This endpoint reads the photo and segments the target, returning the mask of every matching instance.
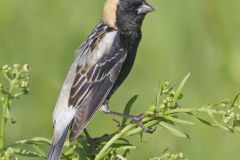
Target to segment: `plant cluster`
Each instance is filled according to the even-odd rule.
[[[164,82],[160,84],[159,89],[157,93],[155,102],[148,107],[143,116],[141,123],[145,127],[151,128],[151,133],[145,133],[142,128],[134,121],[123,118],[118,122],[118,126],[114,132],[106,134],[97,138],[91,138],[86,130],[77,140],[74,144],[71,144],[67,141],[64,146],[64,150],[61,156],[61,159],[70,160],[76,160],[80,159],[89,160],[98,160],[102,159],[107,160],[127,160],[127,157],[130,151],[140,146],[133,145],[129,140],[129,136],[139,136],[142,138],[142,134],[154,134],[160,128],[164,128],[174,135],[183,138],[189,138],[189,135],[178,129],[180,125],[194,125],[195,123],[193,119],[197,119],[201,122],[210,126],[217,127],[233,133],[240,133],[240,120],[239,116],[240,112],[240,95],[236,96],[233,102],[226,100],[216,104],[210,104],[197,108],[184,107],[180,102],[183,97],[182,90],[190,74],[188,74],[176,88],[168,82]],[[52,144],[50,139],[39,137],[35,137],[31,139],[18,141],[11,144],[5,145],[4,140],[5,125],[10,118],[11,101],[29,93],[29,69],[28,65],[21,66],[16,64],[12,67],[5,65],[2,69],[3,76],[4,76],[8,83],[5,85],[0,84],[2,113],[1,133],[0,142],[0,160],[8,160],[13,159],[17,160],[17,156],[30,157],[46,158],[47,152],[48,151],[44,149]],[[169,153],[167,148],[159,157],[149,158],[149,160],[187,160],[183,154],[184,153]],[[130,114],[131,109],[138,97],[136,94],[129,100],[124,109],[123,114]]]
[[[0,97],[2,108],[1,124],[0,139],[0,147],[1,149],[4,145],[4,129],[6,124],[10,119],[12,124],[16,121],[10,116],[10,110],[12,106],[12,102],[14,99],[18,99],[23,95],[27,95],[29,92],[29,82],[30,76],[29,74],[30,70],[28,65],[27,64],[22,66],[22,67],[18,64],[14,64],[12,68],[8,65],[4,65],[2,68],[2,73],[7,82],[7,83],[6,87],[4,84],[0,83]]]

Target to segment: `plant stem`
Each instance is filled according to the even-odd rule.
[[[0,148],[3,148],[4,146],[5,129],[5,127],[9,117],[8,117],[7,113],[8,115],[8,110],[10,107],[10,102],[12,91],[13,93],[14,86],[11,82],[10,85],[7,96],[5,97],[4,98],[2,104],[2,111],[1,124],[0,128],[1,126],[0,137]]]
[[[134,134],[142,130],[141,128],[132,129],[137,126],[135,125],[137,124],[129,124],[124,128],[117,134],[110,139],[104,146],[97,155],[96,154],[95,160],[99,160],[103,158],[111,145],[120,138],[126,135],[127,136]],[[170,110],[163,113],[159,113],[158,117],[159,116],[161,117],[163,116],[164,118],[164,115],[169,115],[179,113],[190,113],[205,112],[213,114],[222,114],[225,112],[221,111],[217,111],[209,108],[205,108],[203,107],[198,109],[196,108],[179,108]],[[158,121],[153,118],[145,117],[142,121],[147,127],[151,126],[159,122]]]
[[[180,113],[189,113],[200,112],[204,112],[208,113],[211,112],[213,114],[221,114],[219,115],[225,114],[225,111],[215,110],[210,108],[202,107],[200,108],[180,108],[174,109],[164,112],[165,115]],[[160,116],[162,116],[161,113]]]
[[[178,109],[173,109],[165,112],[164,114],[168,115],[169,114],[182,113],[189,113],[193,111],[193,110],[197,110],[196,109],[188,108],[176,108]]]
[[[122,137],[125,133],[137,125],[133,124],[130,124],[128,125],[117,134],[110,139],[100,151],[97,155],[96,154],[95,160],[99,160],[103,158],[105,154],[105,153],[112,144],[117,140]]]
[[[203,108],[199,108],[198,111],[200,112],[204,112],[213,114],[217,114],[222,115],[226,113],[225,111],[216,110],[208,108],[201,107]]]
[[[4,101],[2,105],[2,111],[1,124],[0,139],[0,148],[3,148],[4,146],[4,139],[5,131],[5,127],[7,120],[8,120],[6,116],[9,104],[8,102],[8,98],[7,98],[5,99],[4,100]]]

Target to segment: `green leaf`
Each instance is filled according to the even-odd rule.
[[[41,154],[31,151],[24,149],[14,148],[14,154],[17,154],[22,156],[31,157],[43,157]]]
[[[34,144],[31,146],[40,154],[44,157],[46,157],[46,154],[45,153],[38,145]]]
[[[233,132],[233,130],[223,125],[215,119],[214,115],[210,112],[208,112],[208,114],[212,120],[218,127],[223,129],[224,130],[231,132]]]
[[[138,95],[134,95],[127,103],[124,110],[123,114],[128,115],[129,115],[131,110],[132,106],[139,96]],[[126,125],[127,120],[128,119],[124,118],[123,117],[121,127],[125,127]]]
[[[212,123],[199,117],[196,117],[199,121],[209,126],[214,127],[218,127],[218,125]]]
[[[44,143],[50,145],[51,145],[51,141],[49,139],[41,137],[33,137],[35,138],[24,140],[18,141],[13,144],[29,144]]]
[[[76,146],[72,146],[72,147],[68,149],[68,150],[64,152],[64,156],[65,154],[66,156],[74,154],[74,152],[76,148]]]
[[[165,122],[161,121],[159,124],[166,129],[171,133],[179,137],[185,138],[189,138],[189,136],[185,133],[183,133],[183,132],[176,129]]]
[[[121,155],[118,154],[116,155],[119,160],[128,160],[126,158]]]
[[[162,155],[166,153],[171,149],[167,148],[163,150]]]
[[[162,157],[156,157],[154,158],[150,158],[147,160],[163,160]]]
[[[49,139],[41,137],[33,137],[35,138],[25,140],[21,140],[8,145],[5,147],[0,149],[0,151],[3,151],[10,147],[14,147],[18,145],[29,144],[37,144],[41,143],[49,145],[51,145],[51,141]]]
[[[194,125],[194,123],[189,121],[184,120],[170,116],[167,116],[163,117],[171,121],[179,124],[188,125]]]
[[[192,73],[188,73],[184,78],[178,87],[174,96],[173,100],[173,104],[175,105],[181,94],[182,90],[184,86],[191,74]]]
[[[117,148],[117,152],[118,151],[126,150],[137,149],[137,147],[133,145],[124,145],[124,146]]]
[[[236,107],[235,106],[236,104],[237,106],[240,100],[240,92],[235,98],[232,104],[231,105],[232,108]]]

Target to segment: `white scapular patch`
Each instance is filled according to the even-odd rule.
[[[117,33],[117,31],[114,31],[106,33],[102,39],[100,40],[99,44],[95,47],[93,51],[91,59],[89,56],[88,62],[89,60],[92,65],[96,64],[96,63],[104,54],[108,54],[112,46],[112,45]]]

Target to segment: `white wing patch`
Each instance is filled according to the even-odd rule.
[[[117,33],[116,31],[114,31],[106,33],[99,43],[94,49],[92,54],[91,55],[93,56],[88,58],[88,64],[89,64],[93,65],[97,63],[98,60],[99,62],[99,60],[104,54],[108,54],[112,46],[112,44]]]

